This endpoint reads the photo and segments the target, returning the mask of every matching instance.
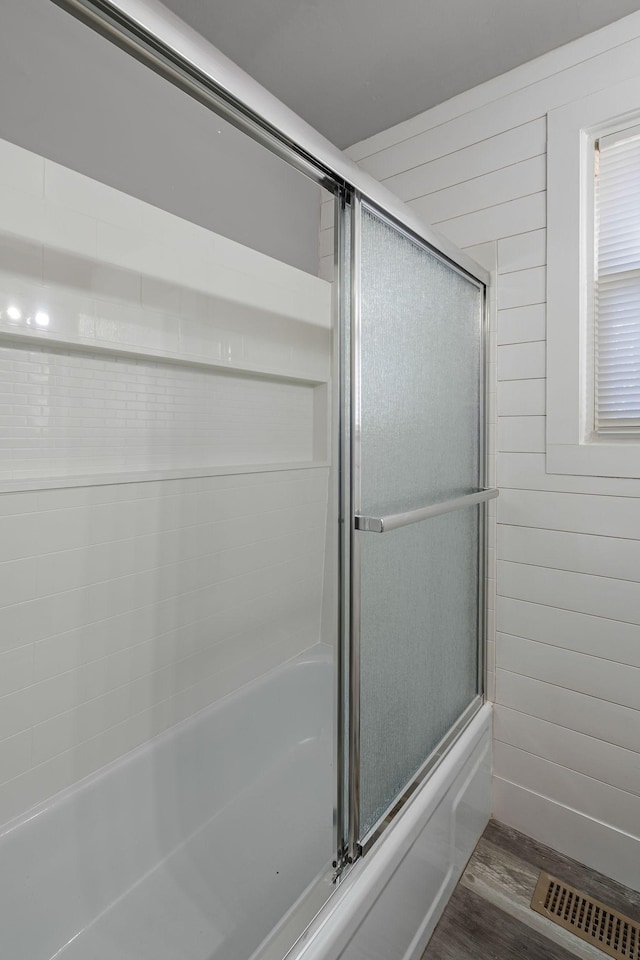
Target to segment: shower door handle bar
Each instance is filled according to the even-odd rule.
[[[355,529],[364,532],[383,533],[440,515],[489,501],[498,497],[500,491],[496,488],[488,488],[477,492],[402,513],[393,514],[383,517],[374,517],[359,515],[355,516]]]

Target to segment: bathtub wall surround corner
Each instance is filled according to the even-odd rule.
[[[329,458],[327,435],[331,350],[331,289],[328,283],[11,144],[0,140],[0,364],[2,375],[0,418],[0,824],[25,811],[320,640],[327,517]]]

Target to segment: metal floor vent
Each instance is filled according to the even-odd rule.
[[[610,956],[627,960],[640,960],[640,925],[612,908],[585,895],[573,887],[556,879],[547,873],[541,871],[531,904],[532,909],[573,933],[581,939],[594,945]]]

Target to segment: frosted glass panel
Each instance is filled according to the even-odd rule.
[[[471,507],[381,535],[360,533],[362,568],[361,663],[361,837],[370,829],[474,697],[477,690],[477,569],[478,507]]]
[[[362,507],[364,512],[395,512],[470,492],[478,487],[478,405],[480,374],[481,293],[474,284],[378,219],[364,211],[362,227],[361,309],[362,317],[362,402]]]
[[[361,288],[361,514],[380,515],[410,510],[479,489],[479,439],[482,293],[476,285],[370,213],[363,210]],[[360,533],[361,565],[361,705],[360,836],[365,836],[477,693],[479,508],[470,507],[385,534]]]

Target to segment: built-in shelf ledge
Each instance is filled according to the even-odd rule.
[[[113,343],[93,338],[74,337],[57,334],[53,336],[47,332],[32,330],[18,330],[8,329],[0,323],[0,346],[18,346],[23,349],[46,350],[61,352],[71,351],[98,358],[103,357],[121,358],[210,370],[216,373],[318,386],[330,381],[328,352],[325,359],[326,375],[311,374],[299,369],[277,367],[264,363],[252,363],[242,360],[224,360],[211,356],[191,354],[124,343]]]
[[[329,460],[312,461],[209,466],[185,469],[164,469],[122,473],[100,473],[85,475],[50,477],[41,478],[37,477],[0,480],[0,494],[66,488],[112,485],[182,479],[194,479],[221,476],[307,470],[321,468],[327,468],[331,465]]]

